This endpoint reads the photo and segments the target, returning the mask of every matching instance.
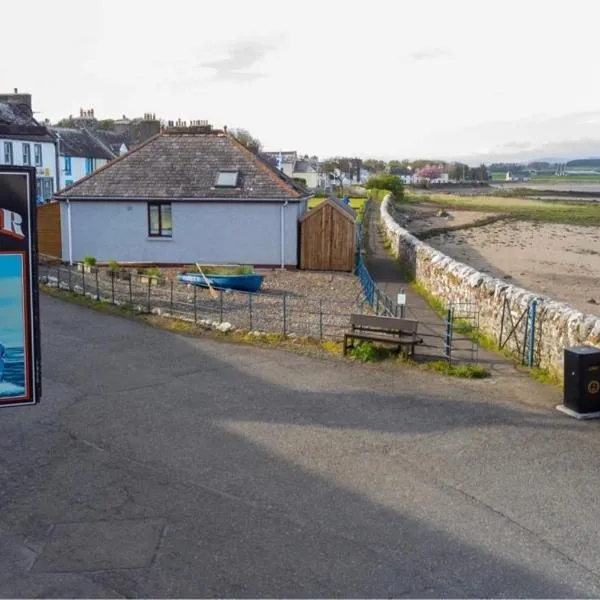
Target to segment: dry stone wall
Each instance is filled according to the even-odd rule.
[[[504,346],[517,356],[523,356],[527,319],[526,315],[517,323],[532,300],[536,299],[537,303],[534,354],[534,364],[562,378],[564,349],[571,346],[586,344],[600,347],[600,318],[584,314],[564,303],[557,302],[482,273],[449,257],[418,239],[398,224],[394,217],[394,206],[389,196],[381,203],[381,220],[393,253],[411,273],[419,284],[439,300],[457,305],[475,303],[479,311],[479,327],[487,335],[498,341],[501,333],[503,342],[516,324],[514,333]]]

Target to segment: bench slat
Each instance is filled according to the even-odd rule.
[[[412,319],[356,314],[352,314],[350,319],[352,328],[359,328],[382,329],[389,331],[399,331],[410,334],[416,334],[418,327],[418,320]]]

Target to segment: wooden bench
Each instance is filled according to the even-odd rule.
[[[415,346],[422,343],[424,339],[417,337],[418,321],[413,319],[366,315],[360,314],[351,314],[351,331],[344,334],[343,352],[345,356],[349,348],[353,347],[354,340],[362,340],[392,344],[409,356],[414,356]]]

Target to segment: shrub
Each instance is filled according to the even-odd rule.
[[[144,273],[147,277],[152,278],[158,278],[161,276],[161,272],[159,268],[155,267],[148,267],[150,268],[146,268]]]
[[[116,271],[120,270],[120,265],[117,261],[113,260],[112,260],[108,262],[108,270],[112,272],[116,272]]]
[[[83,261],[85,265],[86,265],[91,267],[96,265],[97,261],[95,257],[90,256],[86,256]]]
[[[374,345],[370,342],[359,342],[355,347],[350,349],[349,354],[354,359],[363,362],[376,362],[381,361],[390,356],[391,350],[386,348],[382,348]]]
[[[404,197],[404,185],[402,179],[395,175],[383,173],[371,177],[364,187],[370,190],[386,190],[392,193],[396,201],[402,201]]]

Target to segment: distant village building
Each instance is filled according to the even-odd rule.
[[[0,94],[0,165],[31,166],[36,168],[37,202],[47,201],[59,188],[59,182],[58,178],[59,168],[57,158],[56,142],[45,125],[40,123],[33,117],[32,102],[31,94],[19,93],[16,88],[13,93]]]

